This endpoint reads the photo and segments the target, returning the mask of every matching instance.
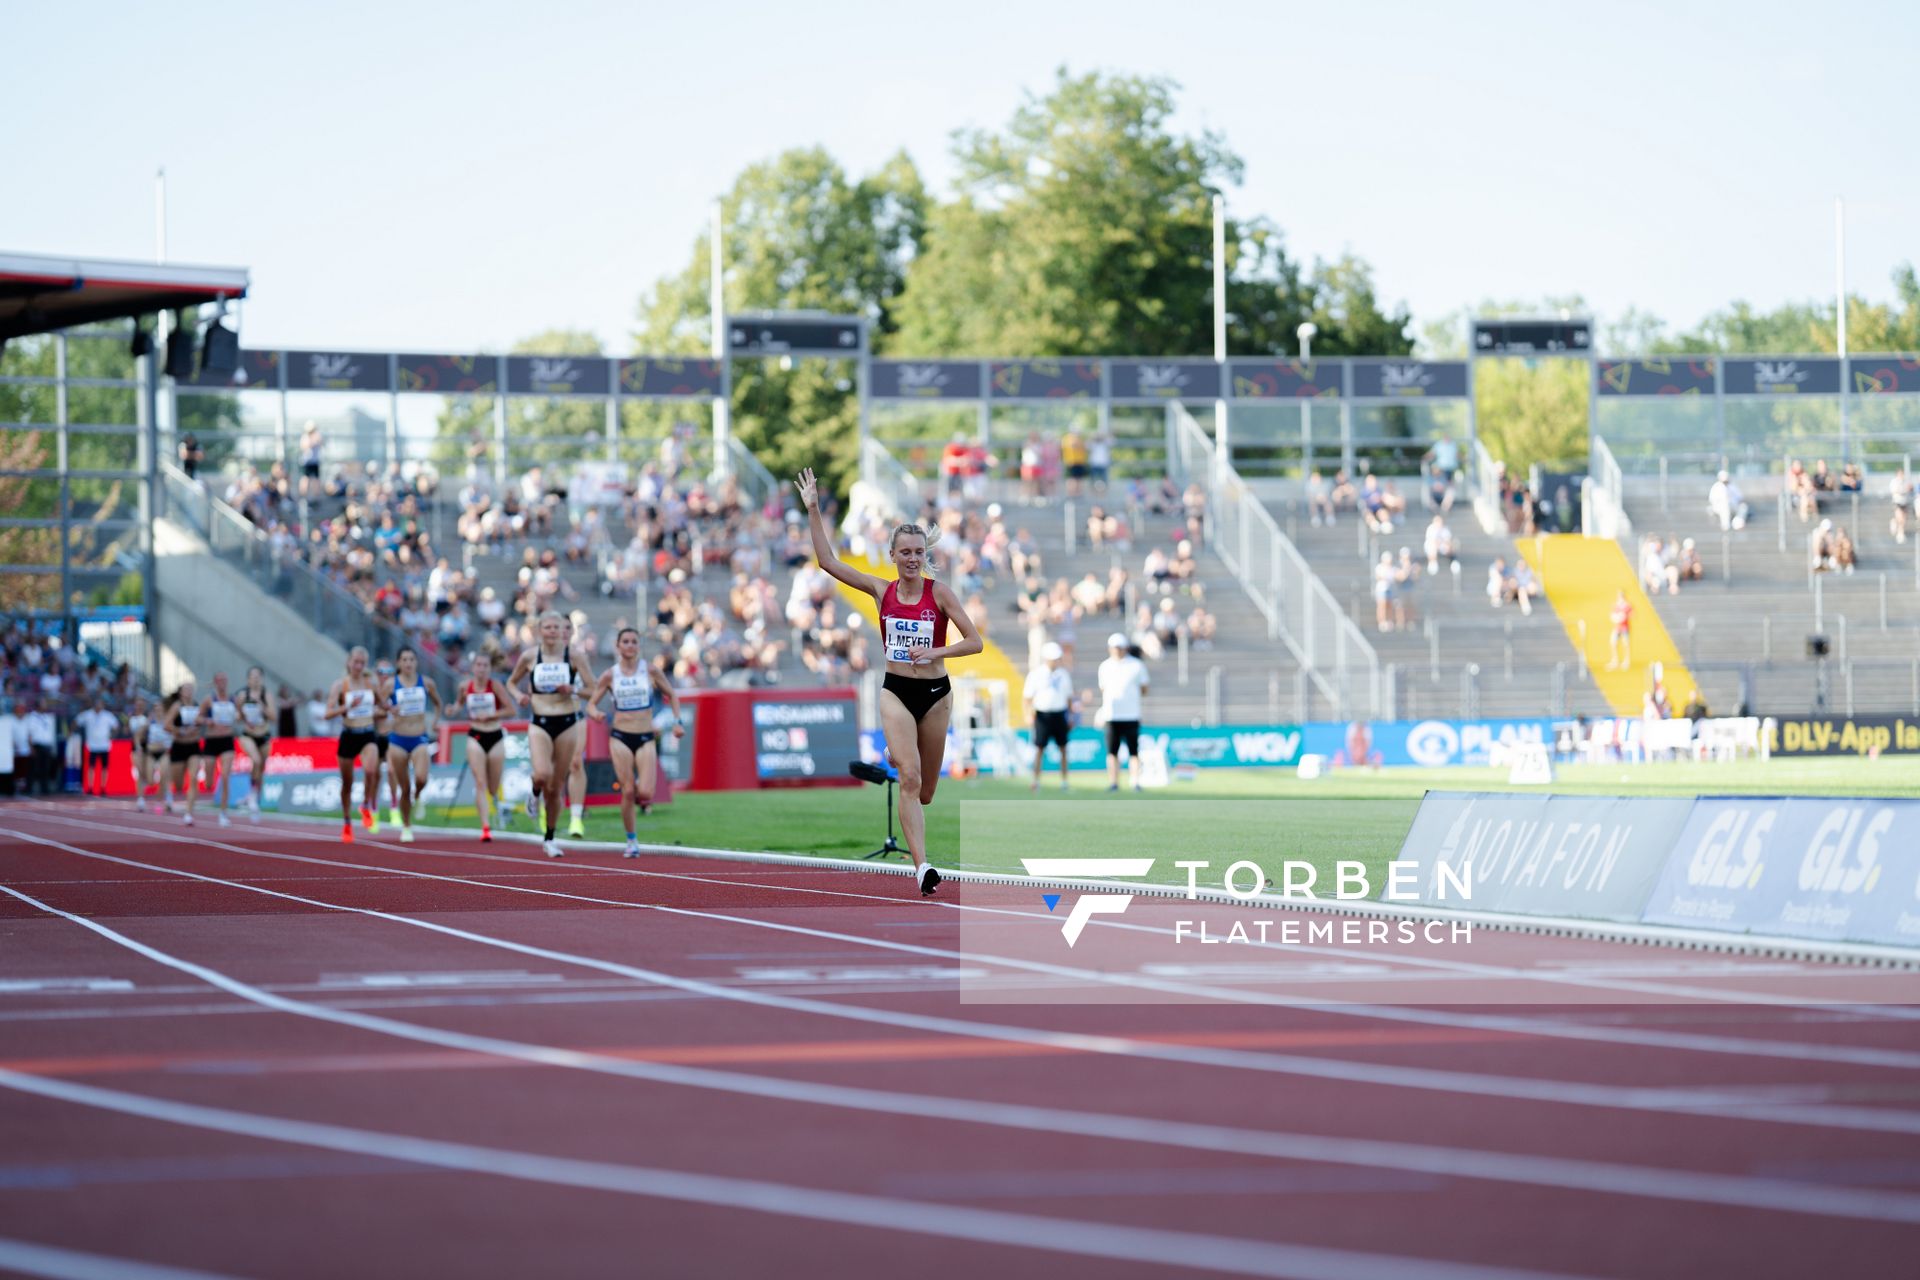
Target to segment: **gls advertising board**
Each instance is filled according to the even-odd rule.
[[[1820,941],[1920,947],[1920,800],[1756,797],[1638,798],[1428,792],[1398,856],[1416,867],[1419,901],[1433,906],[1617,921]],[[1471,889],[1465,902],[1454,889],[1462,879]]]
[[[1740,797],[1697,800],[1647,910],[1647,922],[1720,930],[1912,946],[1920,944],[1920,801],[1851,799]]]

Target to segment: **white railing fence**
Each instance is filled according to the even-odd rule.
[[[1379,715],[1383,705],[1380,661],[1374,648],[1232,465],[1219,455],[1214,443],[1184,407],[1175,407],[1170,472],[1181,484],[1199,482],[1207,491],[1208,541],[1268,621],[1270,637],[1284,644],[1338,718]]]
[[[1589,473],[1584,531],[1589,536],[1617,540],[1632,537],[1632,524],[1624,509],[1625,487],[1623,473],[1611,450],[1601,436],[1595,434],[1590,439]]]

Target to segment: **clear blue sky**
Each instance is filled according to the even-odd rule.
[[[1635,304],[1682,325],[1736,297],[1762,304],[1833,294],[1833,197],[1849,199],[1849,286],[1882,299],[1895,264],[1920,258],[1920,169],[1911,149],[1920,7],[1907,3],[1740,4],[1066,3],[1032,0],[932,7],[811,0],[793,6],[593,3],[73,4],[0,0],[9,70],[0,80],[0,250],[151,257],[154,169],[168,169],[172,259],[251,267],[246,343],[492,350],[547,326],[584,326],[621,351],[643,286],[684,263],[712,199],[744,164],[793,146],[823,144],[857,173],[903,146],[944,191],[952,129],[999,124],[1060,65],[1170,75],[1182,84],[1183,125],[1221,130],[1248,165],[1234,208],[1275,217],[1299,256],[1357,252],[1373,263],[1382,293],[1428,319],[1481,299],[1582,292],[1604,318]]]

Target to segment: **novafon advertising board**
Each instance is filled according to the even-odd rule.
[[[1680,831],[1686,824],[1694,801],[1683,798],[1635,799],[1587,796],[1427,792],[1405,841],[1399,859],[1414,864],[1418,901],[1430,905],[1495,912],[1553,915],[1624,922],[1637,922]],[[1463,901],[1457,887],[1464,882],[1469,894]],[[1442,866],[1453,873],[1443,879]]]
[[[1644,915],[1647,922],[1744,933],[1775,934],[1822,940],[1920,946],[1920,800],[1730,797],[1697,800]]]

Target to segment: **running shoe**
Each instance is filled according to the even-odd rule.
[[[650,816],[653,806],[650,802],[641,802],[638,807],[639,812],[642,817]]]
[[[190,812],[183,814],[183,825],[190,827],[194,825],[194,815]]]
[[[640,847],[637,838],[629,838],[624,854],[625,858],[637,859],[640,855]]]
[[[564,856],[564,852],[555,841],[548,839],[543,842],[543,850],[546,856],[551,859],[556,859]]]
[[[942,878],[930,863],[923,863],[919,870],[919,884],[921,893],[925,896],[932,895]]]
[[[400,813],[396,805],[390,804],[388,814],[388,824],[394,826],[401,826],[402,824]]]
[[[350,822],[343,823],[341,834],[341,842],[350,844],[354,842],[353,828]]]
[[[570,838],[584,838],[586,834],[583,822],[578,819],[571,819],[569,825],[567,833]]]
[[[483,824],[481,831],[480,838],[482,842],[492,842],[491,829]]]
[[[218,825],[223,828],[232,826],[229,816],[224,812],[220,812],[217,816]]]
[[[248,811],[249,822],[254,825],[259,825],[261,821],[261,811],[256,807],[251,807]]]
[[[401,844],[409,844],[414,843],[414,834],[410,827],[403,825],[399,839]]]
[[[363,806],[360,811],[362,824],[370,834],[378,832],[378,817],[374,810]]]

